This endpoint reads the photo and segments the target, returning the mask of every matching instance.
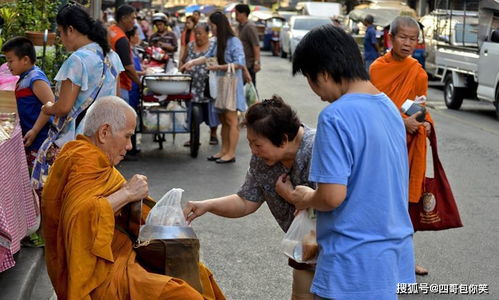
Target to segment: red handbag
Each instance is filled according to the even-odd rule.
[[[433,160],[434,174],[434,178],[425,178],[423,195],[418,203],[409,203],[409,212],[413,226],[415,231],[420,231],[441,230],[453,228],[458,228],[463,226],[461,221],[459,212],[449,183],[446,176],[438,155],[436,134],[433,126],[429,137]]]

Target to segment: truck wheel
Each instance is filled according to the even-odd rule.
[[[459,88],[455,87],[452,78],[452,74],[449,73],[445,78],[444,91],[444,98],[447,108],[452,109],[459,110],[462,104],[464,97],[465,93],[465,89],[463,88]]]
[[[497,87],[496,88],[495,104],[496,110],[496,117],[498,121],[499,119],[499,86]]]

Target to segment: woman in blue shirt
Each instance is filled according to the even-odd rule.
[[[91,18],[88,13],[78,5],[64,5],[59,11],[56,18],[58,30],[64,47],[69,51],[74,51],[63,64],[54,79],[57,83],[56,88],[57,99],[55,103],[50,102],[41,107],[45,114],[55,116],[54,123],[54,129],[50,129],[49,136],[41,146],[33,171],[33,182],[35,187],[42,187],[41,179],[48,171],[48,165],[45,156],[54,149],[61,148],[66,142],[74,140],[77,133],[83,132],[83,118],[77,127],[76,121],[85,109],[95,98],[117,94],[118,74],[124,69],[117,54],[110,49],[107,38],[107,31],[100,22]]]
[[[245,59],[243,47],[241,42],[235,35],[226,16],[222,12],[218,11],[210,15],[209,22],[213,34],[216,38],[216,46],[204,57],[192,60],[183,65],[181,70],[189,70],[195,65],[206,63],[206,57],[216,57],[218,64],[207,68],[211,71],[216,71],[218,76],[222,76],[227,72],[229,63],[233,63],[235,67],[238,79],[237,83],[236,102],[236,111],[224,110],[217,110],[222,127],[221,131],[222,145],[221,150],[207,159],[222,164],[235,162],[236,158],[236,148],[239,140],[238,111],[244,112],[247,107],[244,95],[243,84],[243,72],[245,81],[252,81],[245,64]]]

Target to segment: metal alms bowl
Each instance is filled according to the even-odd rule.
[[[171,226],[167,226],[149,225],[145,225],[141,226],[138,239],[141,241],[147,241],[161,239],[198,239],[194,231],[191,227]]]
[[[152,75],[146,75],[145,77],[146,85],[153,93],[163,95],[180,95],[189,94],[192,77],[189,75],[183,75],[185,74],[178,75],[154,74]]]

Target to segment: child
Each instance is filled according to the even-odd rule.
[[[3,44],[2,51],[6,56],[8,67],[13,75],[19,75],[20,77],[17,83],[15,92],[19,116],[29,168],[31,170],[39,148],[48,135],[49,126],[48,123],[50,116],[41,112],[42,105],[50,101],[54,102],[54,95],[50,87],[49,81],[43,71],[35,65],[36,57],[36,53],[33,45],[31,41],[24,37],[16,37]]]
[[[33,45],[31,41],[24,37],[16,37],[3,44],[2,51],[6,57],[8,66],[12,74],[21,76],[16,85],[15,93],[20,123],[22,131],[29,171],[31,173],[34,161],[36,159],[38,150],[44,141],[48,136],[50,116],[41,112],[42,105],[48,102],[54,102],[54,95],[50,87],[49,81],[43,71],[35,65],[36,57],[36,53]],[[23,240],[24,245],[39,247],[44,245],[43,239],[38,232],[29,236],[28,240]],[[37,192],[40,198],[41,192],[39,189]]]

